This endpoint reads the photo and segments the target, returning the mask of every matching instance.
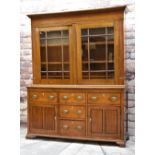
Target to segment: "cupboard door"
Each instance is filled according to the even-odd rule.
[[[72,28],[68,26],[64,27],[60,27],[54,28],[56,27],[46,28],[39,28],[37,33],[35,34],[38,36],[36,42],[38,48],[36,49],[38,53],[34,54],[34,59],[37,59],[35,66],[38,70],[36,77],[40,82],[37,83],[43,83],[48,84],[57,83],[61,84],[62,83],[71,83],[73,79],[73,75],[72,68],[73,67],[72,62],[73,53],[72,48],[72,37],[71,32],[72,34]],[[35,83],[35,79],[34,77],[34,81]]]
[[[42,130],[46,131],[55,132],[56,130],[56,111],[55,106],[49,107],[51,106],[33,106],[30,108],[31,114],[31,118],[30,123],[31,121],[31,126],[32,130],[38,130],[42,131]]]
[[[31,124],[33,129],[43,129],[43,108],[41,108],[43,107],[33,106],[31,110]]]
[[[89,107],[88,114],[89,119],[88,126],[88,134],[91,136],[97,136],[108,137],[106,136],[113,137],[120,136],[120,108],[118,107],[103,107],[97,106],[99,107],[93,106],[95,107],[91,106],[93,107]]]
[[[53,107],[48,108],[50,107],[44,107],[44,129],[46,130],[50,130],[54,131],[56,128],[56,121],[55,123],[56,119],[55,121],[56,117],[55,108]]]
[[[114,84],[116,80],[116,71],[118,67],[117,62],[117,52],[118,52],[117,48],[119,39],[117,33],[115,24],[112,22],[105,23],[107,22],[103,23],[99,24],[101,25],[93,24],[85,24],[77,26],[78,44],[78,50],[77,48],[78,56],[78,68],[79,72],[78,77],[78,83],[91,84]]]

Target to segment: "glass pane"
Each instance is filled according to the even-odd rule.
[[[88,29],[82,29],[82,36],[88,35]]]
[[[105,63],[99,63],[101,64],[97,63],[91,63],[90,66],[90,71],[96,70],[95,71],[97,70],[102,71],[106,69],[106,67]]]
[[[41,64],[41,77],[42,79],[46,79],[47,77],[47,71],[46,64]]]
[[[68,30],[63,30],[65,31],[61,31],[63,32],[62,35],[63,38],[68,38],[69,36]]]
[[[108,60],[110,61],[114,61],[114,45],[112,44],[113,45],[108,45]]]
[[[89,73],[87,72],[82,72],[82,75],[83,79],[89,79]]]
[[[70,31],[66,30],[55,31],[41,32],[40,33],[40,48],[41,64],[41,78],[44,79],[44,78],[48,79],[68,79],[70,78],[69,69],[69,32]]]
[[[106,79],[106,73],[104,72],[91,72],[90,75],[90,79]]]
[[[40,39],[45,39],[45,32],[40,32]]]
[[[89,29],[89,35],[98,35],[105,34],[105,28],[93,28]]]
[[[48,79],[62,79],[62,72],[48,72]]]
[[[47,32],[47,38],[60,38],[61,36],[61,31],[51,31]]]
[[[61,41],[61,44],[62,42],[63,46],[67,46],[69,43],[68,37],[67,39],[65,38],[64,37]]]
[[[69,71],[69,64],[64,64],[64,71]]]
[[[108,79],[113,79],[114,77],[114,71],[112,72],[108,72]]]
[[[108,29],[108,34],[114,34],[114,29],[115,28],[111,27],[106,28]]]
[[[81,52],[82,58],[82,75],[83,79],[113,79],[114,77],[114,28],[112,27],[104,27],[102,28],[94,28],[82,29],[81,32],[82,33],[81,40],[82,44],[81,48],[82,48]]]
[[[62,51],[61,46],[50,46],[52,47],[48,47],[48,62],[60,62],[61,64],[62,60]]]
[[[46,40],[45,39],[41,39],[40,42],[40,46],[41,44],[40,48],[41,54],[40,52],[41,56],[41,62],[45,62],[46,60]],[[44,34],[46,34],[42,32],[40,35]]]
[[[60,64],[51,64],[49,65],[48,66],[48,71],[54,71],[52,72],[57,71],[62,71],[62,65]]]
[[[90,43],[89,47],[90,51],[90,60],[92,61],[101,60],[101,61],[106,59],[106,54],[105,50],[106,52],[105,43],[105,37],[100,36],[98,37],[90,37],[89,40],[90,38]]]
[[[82,60],[84,61],[88,61],[88,37],[82,37]]]

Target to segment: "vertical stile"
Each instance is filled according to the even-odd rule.
[[[61,31],[61,48],[62,58],[61,56],[62,64],[62,79],[64,79],[64,64],[63,59],[64,61],[64,56],[63,43],[63,31]]]
[[[47,42],[47,30],[45,33],[45,44],[46,58],[46,79],[48,79],[48,50],[47,45],[48,47]]]
[[[106,58],[105,62],[106,70],[106,80],[108,77],[108,42],[107,35],[108,31],[107,30],[107,26],[105,29],[105,35],[106,33],[105,38],[105,44]]]
[[[88,39],[87,37],[88,41],[88,74],[90,80],[90,42],[89,35],[90,37],[89,33],[89,29],[87,30],[88,32]]]

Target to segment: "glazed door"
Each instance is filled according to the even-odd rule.
[[[88,108],[88,133],[90,136],[101,137],[116,137],[120,136],[120,108],[118,107],[106,107],[96,106],[92,106]]]
[[[35,30],[35,34],[33,35],[37,36],[35,41],[35,45],[37,45],[37,48],[33,54],[34,60],[34,64],[33,68],[35,68],[34,71],[34,83],[49,84],[67,84],[72,83],[73,79],[73,71],[72,67],[73,67],[72,61],[74,61],[70,58],[72,58],[74,53],[71,44],[72,46],[72,28],[68,26],[64,27],[36,28]]]
[[[45,131],[50,132],[56,132],[56,122],[57,124],[56,117],[56,111],[55,106],[32,106],[30,110],[31,118],[30,116],[31,122],[30,120],[31,125],[31,129],[34,131],[40,131],[40,132],[42,131],[47,132]]]
[[[118,44],[119,40],[118,35],[117,26],[118,25],[113,22],[99,22],[99,24],[86,24],[78,25],[77,28],[77,35],[78,40],[77,44],[78,66],[78,83],[85,84],[115,84],[117,81],[117,77],[118,61],[117,57],[118,53]]]

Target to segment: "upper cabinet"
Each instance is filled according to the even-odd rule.
[[[77,12],[72,14],[68,13],[64,13],[64,16],[57,14],[37,15],[31,16],[32,20],[32,32],[33,54],[33,67],[34,83],[39,84],[106,84],[123,84],[124,78],[124,61],[123,38],[123,14],[121,9],[115,10],[109,14],[108,11],[96,10],[90,11],[83,11],[83,13]]]

